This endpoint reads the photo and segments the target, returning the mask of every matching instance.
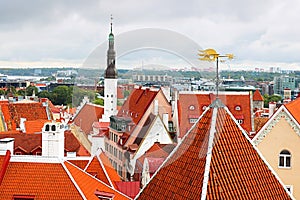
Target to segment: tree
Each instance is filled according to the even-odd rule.
[[[38,88],[34,86],[28,86],[26,89],[26,96],[32,96],[33,95],[33,91],[34,91],[36,95],[38,92]]]
[[[96,96],[97,96],[95,91],[91,90],[84,89],[77,87],[71,87],[73,88],[72,95],[73,93],[72,98],[72,106],[76,106],[80,105],[80,104],[82,100],[85,96],[91,101],[89,102],[93,102],[96,98],[97,100]]]
[[[59,86],[55,88],[54,88],[52,92],[52,94],[50,100],[51,100],[53,104],[58,105],[66,105],[71,103],[72,101],[72,90],[67,86]]]
[[[268,107],[270,102],[276,102],[276,103],[282,100],[282,97],[280,95],[276,95],[276,94],[270,96],[266,94],[264,96],[263,94],[264,102],[264,107],[268,108],[266,107]]]
[[[97,98],[99,99],[96,99],[92,102],[95,104],[99,105],[104,106],[104,100],[101,98]]]
[[[125,90],[124,93],[124,97],[126,98],[130,95],[130,91],[129,90]]]
[[[51,99],[51,93],[49,93],[49,92],[45,90],[46,91],[42,91],[37,94],[38,97],[41,98],[46,98]]]

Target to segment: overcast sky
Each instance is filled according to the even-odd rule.
[[[167,29],[181,34],[194,41],[203,48],[214,48],[220,53],[235,53],[235,64],[267,67],[274,66],[281,66],[298,67],[300,62],[300,0],[254,0],[242,1],[234,0],[206,1],[202,0],[188,1],[153,0],[149,1],[143,0],[129,0],[125,1],[107,0],[91,0],[87,1],[81,0],[53,0],[49,1],[35,0],[2,0],[0,4],[0,66],[70,66],[80,66],[93,50],[99,45],[106,41],[109,31],[110,15],[113,14],[114,20],[114,34],[117,36],[136,29],[151,28]],[[139,59],[132,55],[122,59],[129,65],[131,59],[133,65],[142,61],[150,64],[147,59],[162,63],[165,55],[161,55],[161,59],[157,53],[153,58],[146,57],[145,60],[138,54]],[[196,50],[191,54],[198,54]]]

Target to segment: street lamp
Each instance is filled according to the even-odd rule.
[[[219,58],[228,58],[226,59],[230,60],[234,58],[234,56],[233,54],[229,54],[221,55],[217,53],[214,49],[208,49],[204,50],[199,50],[199,54],[198,55],[200,56],[199,60],[207,61],[212,62],[212,61],[216,61],[216,79],[217,77],[216,82],[216,86],[217,96],[218,98],[219,84],[219,72],[218,68]],[[224,61],[226,60],[222,60],[220,61]]]

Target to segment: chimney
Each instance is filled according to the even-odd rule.
[[[269,102],[269,118],[274,114],[276,106],[276,103],[274,102]]]
[[[162,117],[163,118],[163,122],[169,132],[168,121],[169,117],[168,113],[164,113]]]
[[[56,157],[63,158],[64,156],[64,130],[65,132],[64,126],[62,123],[54,122],[46,122],[42,130],[42,156],[51,157]]]
[[[26,133],[25,123],[26,119],[27,118],[20,118],[20,130],[24,133]]]
[[[0,155],[5,155],[7,151],[8,149],[12,155],[14,152],[14,140],[16,139],[12,138],[2,138],[4,139],[0,139]]]

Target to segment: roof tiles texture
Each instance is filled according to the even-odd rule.
[[[186,136],[181,143],[167,159],[138,197],[138,199],[200,199],[203,194],[208,199],[291,199],[281,184],[272,172],[264,162],[252,144],[243,133],[225,108],[210,108],[195,125]],[[210,176],[206,179],[204,175],[206,172]]]
[[[44,120],[48,120],[47,107],[43,106],[42,102],[18,103],[20,102],[16,103],[5,101],[0,101],[0,103],[1,113],[4,119],[7,126],[8,131],[12,130],[16,130],[20,125],[20,118],[26,118],[26,120],[31,121],[39,119]]]
[[[13,195],[34,195],[35,199],[62,199],[63,196],[65,200],[66,199],[82,199],[81,196],[61,164],[57,163],[39,163],[17,162],[10,162],[2,183],[0,187],[0,199],[6,200],[8,199],[12,199]]]
[[[96,156],[95,156],[89,164],[86,170],[85,171],[94,176],[98,179],[102,181],[108,185],[113,186],[110,183],[110,182],[104,171],[104,170],[100,164],[99,161]]]
[[[264,100],[261,94],[258,89],[253,93],[253,101],[264,101]]]
[[[74,120],[75,125],[81,128],[85,134],[90,134],[92,130],[92,126],[94,122],[98,122],[100,118],[101,119],[104,112],[104,108],[101,106],[96,105],[88,103],[87,104],[86,103],[75,117]]]
[[[85,172],[79,168],[76,167],[70,163],[66,162],[65,163],[65,164],[67,168],[70,172],[75,181],[87,199],[91,200],[96,199],[94,200],[99,200],[99,199],[95,194],[96,191],[104,192],[107,193],[114,194],[114,199],[122,200],[126,200],[131,199],[114,189],[109,186],[103,182],[91,176],[87,176]]]
[[[141,119],[158,92],[159,91],[153,91],[149,89],[134,89],[131,94],[125,102],[121,109],[119,111],[117,115],[117,116],[122,117],[131,117],[134,123],[137,124]]]
[[[293,101],[289,103],[284,105],[293,116],[297,121],[300,125],[300,98],[298,98]]]
[[[42,129],[44,125],[44,123],[49,122],[50,122],[50,120],[40,119],[36,119],[38,120],[28,121],[27,120],[24,122],[25,126],[25,130],[27,134],[32,133],[30,134],[37,133],[41,133],[42,131]]]

